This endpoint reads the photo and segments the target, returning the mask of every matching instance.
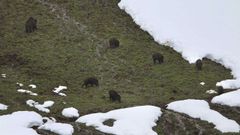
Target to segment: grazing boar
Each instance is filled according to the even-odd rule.
[[[111,38],[109,41],[109,46],[111,49],[118,48],[120,44],[119,40],[118,40],[115,38]]]
[[[160,64],[164,62],[164,56],[162,54],[158,53],[154,53],[152,56],[152,58],[155,65],[157,62]]]
[[[116,91],[112,90],[111,90],[107,93],[109,93],[109,96],[110,100],[114,102],[117,101],[120,103],[121,101],[121,97]]]
[[[32,17],[31,17],[26,21],[25,25],[25,29],[26,33],[31,33],[35,31],[36,29],[37,31],[37,20]]]
[[[89,86],[93,87],[95,84],[95,86],[99,86],[99,84],[98,80],[94,77],[90,77],[90,78],[85,79],[83,85],[81,86],[87,88]]]
[[[203,65],[201,60],[199,58],[196,62],[196,69],[198,70],[202,70],[202,65]]]

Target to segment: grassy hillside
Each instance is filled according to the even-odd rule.
[[[7,111],[1,111],[0,115],[19,110],[36,110],[25,106],[25,100],[32,99],[41,102],[47,100],[51,100],[55,101],[55,105],[51,109],[51,114],[40,113],[43,115],[56,117],[60,121],[68,121],[61,116],[61,112],[63,108],[72,106],[79,109],[81,115],[97,112],[105,112],[113,109],[138,105],[151,105],[162,106],[172,101],[189,98],[208,99],[212,97],[204,92],[209,89],[215,89],[216,82],[228,78],[232,78],[230,71],[218,64],[204,58],[203,71],[196,71],[195,66],[190,64],[182,58],[180,54],[168,47],[159,45],[145,32],[141,30],[125,12],[120,10],[116,4],[120,1],[108,0],[104,0],[103,4],[94,0],[0,0],[0,73],[6,73],[8,78],[0,78],[0,102],[11,106]],[[213,129],[213,125],[165,110],[162,110],[165,112],[155,129],[160,134],[194,134],[198,133],[207,134],[220,134],[217,130]],[[36,97],[23,94],[17,93],[16,88],[16,82],[24,83],[26,90],[28,85],[32,83],[38,85],[37,89],[32,91],[39,93]],[[25,33],[25,22],[31,16],[38,20],[38,30],[30,34]],[[213,108],[220,111],[227,116],[240,122],[240,118],[234,117],[239,114],[236,108],[219,107],[215,105]],[[92,135],[103,134],[82,125],[78,125],[71,121],[75,127],[75,135],[81,134]],[[99,78],[100,86],[86,89],[81,87],[82,83],[84,79],[93,76]],[[108,100],[108,90],[117,90],[122,97],[122,103],[113,103]],[[59,85],[66,85],[69,89],[66,91],[67,97],[60,97],[52,93],[53,88]],[[154,65],[150,56],[155,52],[159,52],[163,54],[165,58],[164,64],[160,65]],[[113,37],[120,39],[120,47],[116,49],[108,49],[108,40]],[[206,82],[205,86],[198,85],[202,81]]]

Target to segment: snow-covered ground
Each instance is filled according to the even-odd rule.
[[[43,125],[38,128],[40,129],[47,130],[60,135],[72,135],[74,131],[73,126],[69,124],[63,123],[48,122]]]
[[[25,85],[23,84],[18,82],[15,84],[19,86],[19,87],[23,87]]]
[[[98,113],[86,115],[79,118],[76,122],[84,123],[88,126],[93,126],[98,130],[103,131],[101,132],[119,135],[158,135],[152,129],[152,127],[156,126],[156,122],[161,115],[162,113],[160,108],[159,107],[151,106],[140,106],[136,107],[128,108],[115,110],[105,113]],[[108,120],[111,119],[115,120],[112,127],[103,124],[104,121]]]
[[[28,106],[33,107],[39,110],[40,111],[48,113],[50,113],[50,109],[49,108],[54,105],[54,101],[46,101],[42,104],[40,104],[37,102],[33,100],[27,100],[26,103]]]
[[[202,120],[204,120],[214,124],[216,129],[220,130],[222,132],[238,132],[240,131],[240,127],[238,123],[235,121],[227,118],[222,115],[218,112],[214,110],[210,109],[209,105],[206,101],[202,100],[188,99],[189,100],[185,100],[177,101],[170,103],[167,105],[167,109],[173,110],[173,111],[186,114],[193,118],[199,118]]]
[[[205,84],[205,82],[200,82],[200,85],[204,86]]]
[[[214,90],[210,89],[212,90],[207,90],[206,93],[209,94],[217,94],[218,92]]]
[[[64,117],[70,118],[74,118],[79,117],[79,113],[77,109],[72,107],[67,108],[63,109],[62,114]]]
[[[38,87],[34,84],[30,84],[29,87],[30,88],[34,89]]]
[[[222,94],[213,98],[211,102],[214,103],[223,105],[227,105],[233,107],[240,107],[240,89],[238,90]]]
[[[17,92],[21,93],[25,93],[33,96],[38,96],[38,94],[29,90],[22,89],[18,89]]]
[[[240,7],[239,9],[240,1],[238,0],[201,0],[197,1],[189,0],[139,0],[121,0],[119,7],[127,12],[141,28],[151,34],[157,42],[169,45],[179,52],[182,53],[183,57],[191,63],[195,62],[197,59],[205,57],[209,58],[224,65],[226,67],[231,69],[236,80],[226,80],[219,83],[225,88],[233,88],[240,87],[240,57],[239,53],[240,47]]]
[[[48,118],[50,117],[43,117],[43,120],[46,120],[46,123],[38,127],[38,129],[40,129],[47,130],[60,135],[72,135],[74,131],[74,130],[73,126],[69,124],[56,122],[56,119],[52,117]]]
[[[15,112],[11,114],[7,115],[0,116],[0,134],[3,135],[38,135],[36,131],[33,129],[31,128],[35,126],[39,128],[39,129],[48,130],[57,134],[62,135],[72,135],[74,131],[72,125],[63,123],[57,123],[53,117],[53,120],[49,118],[43,118],[42,116],[35,112],[29,111],[18,111],[20,112]],[[43,119],[47,119],[48,120],[44,125],[43,120]]]
[[[60,91],[62,91],[67,89],[67,86],[60,86],[62,85],[59,86],[55,88],[54,88],[53,92],[61,96],[68,96],[64,93]]]
[[[7,110],[8,106],[4,104],[0,103],[0,110]]]
[[[15,112],[11,114],[7,115],[0,116],[0,134],[3,135],[38,135],[36,131],[31,128],[31,127],[35,126],[39,126],[42,125],[42,117],[38,114],[34,112],[22,111],[18,111],[20,112]]]
[[[3,78],[6,78],[6,74],[1,74],[2,79]]]

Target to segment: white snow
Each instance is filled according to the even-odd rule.
[[[11,114],[7,115],[0,116],[0,134],[3,135],[38,135],[36,131],[31,128],[31,127],[36,126],[40,126],[42,123],[42,117],[38,114],[34,112],[22,111],[18,111],[20,112],[15,112]]]
[[[4,104],[0,103],[0,110],[7,110],[8,106]]]
[[[202,120],[204,120],[214,124],[216,129],[220,130],[222,132],[238,132],[240,131],[240,127],[238,123],[235,121],[227,118],[222,115],[218,112],[214,110],[210,109],[209,105],[206,101],[202,100],[188,99],[186,100],[176,101],[168,104],[167,107],[167,109],[173,110],[173,111],[186,114],[193,118],[199,118]]]
[[[226,67],[231,69],[236,80],[225,80],[218,83],[225,88],[240,88],[240,57],[239,53],[240,47],[240,30],[239,26],[240,22],[240,7],[239,9],[240,1],[238,0],[198,0],[200,1],[187,0],[121,0],[118,6],[132,16],[136,24],[140,25],[142,29],[148,32],[159,43],[171,46],[177,51],[181,53],[185,59],[192,63],[201,58],[206,57],[217,62],[222,64]]]
[[[63,109],[62,114],[64,116],[68,118],[70,118],[79,117],[79,113],[77,109],[72,107],[67,108]]]
[[[43,119],[47,120],[47,122],[39,127],[37,128],[40,129],[47,130],[60,135],[72,135],[74,131],[73,126],[69,124],[64,123],[60,123],[56,122],[56,119],[52,117],[48,118],[49,117],[43,117]]]
[[[64,93],[60,92],[59,94],[58,92],[58,95],[63,96],[68,96]]]
[[[67,87],[65,86],[60,86],[62,85],[59,86],[55,88],[54,88],[53,92],[61,96],[68,96],[64,93],[60,91],[62,91],[67,89]]]
[[[74,131],[73,126],[69,124],[62,123],[48,122],[43,125],[39,127],[39,129],[48,130],[54,133],[61,135],[72,135]]]
[[[72,125],[63,123],[56,123],[56,120],[53,118],[44,117],[44,118],[42,116],[35,112],[23,111],[18,111],[20,112],[15,112],[11,114],[7,115],[0,116],[0,134],[3,135],[38,135],[36,131],[30,127],[37,126],[39,129],[48,130],[57,134],[62,135],[72,135],[74,131]],[[43,119],[48,119],[47,120],[47,121],[43,126]]]
[[[227,105],[233,107],[240,107],[240,89],[235,91],[225,93],[218,96],[216,96],[210,101],[213,103],[224,105]]]
[[[205,84],[205,82],[200,82],[200,85],[204,86]]]
[[[6,78],[6,74],[1,74],[2,79],[3,78]]]
[[[33,96],[37,96],[38,94],[33,92],[29,90],[22,89],[18,89],[17,92],[21,93],[25,93]]]
[[[30,88],[35,89],[37,86],[34,84],[30,84],[29,86]]]
[[[218,92],[214,90],[210,89],[212,90],[207,90],[206,93],[209,94],[217,94]]]
[[[157,133],[152,130],[152,127],[156,126],[156,122],[161,115],[162,113],[160,108],[159,107],[151,106],[136,106],[138,107],[133,107],[129,108],[121,109],[114,110],[106,113],[96,113],[83,116],[79,118],[76,122],[84,123],[88,126],[94,126],[96,129],[101,131],[105,133],[120,135],[157,135]],[[110,119],[112,119],[116,120],[113,124],[112,128],[102,123],[105,121]]]
[[[42,104],[40,104],[37,102],[33,100],[27,100],[26,103],[28,105],[31,107],[33,107],[39,110],[40,111],[48,113],[50,113],[50,110],[48,108],[52,106],[53,106],[54,102],[52,101],[46,101]]]
[[[55,88],[53,92],[58,93],[63,90],[68,88],[65,86],[57,86],[59,87]]]
[[[21,83],[17,82],[16,84],[21,87],[25,86]]]

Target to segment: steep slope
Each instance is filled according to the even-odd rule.
[[[205,93],[206,90],[215,88],[216,82],[232,77],[230,71],[219,65],[206,59],[204,61],[203,71],[196,71],[195,65],[191,65],[186,61],[177,53],[170,48],[165,46],[161,46],[153,41],[150,35],[140,29],[127,14],[120,10],[116,4],[120,1],[103,0],[20,0],[1,0],[0,5],[0,72],[7,74],[7,78],[0,78],[0,101],[5,104],[9,105],[8,111],[1,111],[0,114],[4,114],[18,110],[34,110],[25,105],[25,100],[32,99],[38,101],[52,100],[56,103],[51,109],[51,113],[46,115],[55,117],[60,121],[68,121],[61,116],[61,112],[63,108],[72,106],[80,110],[80,115],[101,111],[105,112],[117,108],[139,105],[151,105],[162,106],[172,101],[189,98],[195,98],[208,99],[211,97]],[[177,129],[171,134],[178,133],[183,133],[187,132],[191,134],[200,132],[205,133],[219,133],[212,125],[185,117],[166,110],[166,113],[160,121],[155,130],[160,134],[170,134],[172,129]],[[25,88],[30,84],[37,84],[37,89],[33,91],[39,93],[37,97],[17,93],[15,84],[19,82],[23,83]],[[27,35],[24,30],[26,20],[31,16],[38,20],[38,31]],[[81,87],[84,79],[95,75],[99,80],[100,86],[86,89]],[[122,97],[122,103],[111,103],[108,98],[108,90],[117,90]],[[150,56],[155,52],[159,52],[163,54],[165,58],[164,64],[160,65],[154,65]],[[76,128],[75,134],[97,134],[95,130],[84,127],[86,126],[73,124]],[[53,94],[52,90],[59,85],[65,85],[69,88],[66,91],[67,97],[61,97]],[[115,37],[120,40],[120,47],[116,49],[108,49],[108,39]],[[225,112],[229,116],[233,118],[238,112],[234,111]],[[198,84],[203,81],[207,84],[203,86]],[[226,109],[225,108],[216,107],[222,110]]]

